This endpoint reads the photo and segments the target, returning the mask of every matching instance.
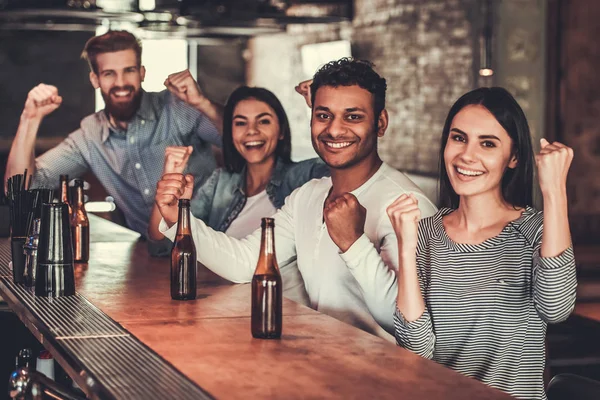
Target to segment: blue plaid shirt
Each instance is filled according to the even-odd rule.
[[[155,195],[156,185],[162,174],[165,148],[170,145],[183,146],[192,145],[194,149],[187,168],[192,171],[195,178],[195,188],[199,188],[217,166],[211,149],[212,143],[221,147],[221,136],[216,128],[206,116],[166,91],[156,93],[143,92],[140,108],[129,123],[126,132],[112,128],[104,111],[97,112],[83,119],[79,128],[58,145],[36,159],[36,170],[32,187],[58,188],[60,174],[68,174],[71,179],[80,176],[89,170],[93,172],[124,214],[128,227],[146,236],[149,218]]]

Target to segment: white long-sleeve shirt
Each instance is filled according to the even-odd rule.
[[[275,244],[278,263],[284,265],[297,256],[297,264],[304,281],[311,305],[315,309],[369,332],[390,340],[394,331],[393,318],[397,293],[396,273],[398,260],[397,239],[386,212],[387,206],[403,193],[412,193],[417,197],[423,217],[433,215],[436,209],[415,184],[403,174],[384,163],[368,181],[352,192],[367,211],[364,234],[343,254],[329,236],[323,217],[323,205],[332,186],[331,178],[314,179],[296,190],[286,199],[284,206],[275,214]],[[240,283],[251,281],[258,258],[261,235],[260,229],[242,240],[232,238],[223,233],[214,231],[199,220],[192,218],[191,225],[192,234],[196,245],[198,261],[219,275],[231,281]],[[176,225],[168,229],[163,219],[159,228],[164,235],[173,240],[176,233]]]

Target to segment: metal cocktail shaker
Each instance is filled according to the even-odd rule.
[[[38,260],[35,278],[35,296],[57,297],[75,295],[75,288],[73,258],[73,250],[71,236],[71,230],[68,205],[64,203],[46,203],[42,205],[41,222],[38,249]]]
[[[23,247],[23,251],[25,256],[24,285],[30,287],[35,285],[35,276],[37,265],[37,253],[41,221],[41,218],[36,218],[33,222],[30,234]]]

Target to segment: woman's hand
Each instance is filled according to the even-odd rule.
[[[412,194],[402,194],[387,208],[387,212],[397,237],[398,242],[399,260],[397,275],[398,285],[397,307],[407,321],[415,321],[421,317],[425,310],[425,303],[421,291],[417,269],[416,254],[418,231],[418,224],[421,218],[421,214],[416,197]]]
[[[300,82],[295,88],[296,92],[302,95],[303,96],[308,107],[310,108],[312,107],[312,103],[310,86],[314,80],[310,79]]]
[[[564,144],[557,142],[550,143],[545,139],[541,139],[541,149],[539,154],[535,158],[536,163],[538,170],[538,177],[541,191],[544,196],[556,193],[566,193],[566,184],[567,176],[573,157],[573,150]]]
[[[567,176],[573,157],[573,150],[560,142],[549,143],[546,139],[541,139],[541,151],[535,158],[538,171],[538,178],[543,198],[544,214],[544,225],[540,255],[544,257],[555,257],[565,251],[571,244],[571,240],[568,216],[568,205],[566,189]]]
[[[411,251],[415,250],[417,246],[418,224],[421,218],[421,214],[416,197],[412,194],[402,194],[387,208],[387,212],[397,237],[399,246],[399,251],[406,250]]]
[[[177,173],[182,174],[186,167],[190,156],[193,151],[193,146],[168,146],[165,150],[165,154],[163,170],[163,175],[169,173]]]

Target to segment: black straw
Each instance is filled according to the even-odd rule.
[[[41,209],[42,203],[48,203],[52,201],[53,192],[49,189],[29,189],[31,186],[31,176],[27,180],[27,169],[23,175],[18,174],[11,177],[7,180],[7,197],[10,208],[10,221],[12,229],[12,237],[26,237],[29,233],[34,219],[41,217]]]

